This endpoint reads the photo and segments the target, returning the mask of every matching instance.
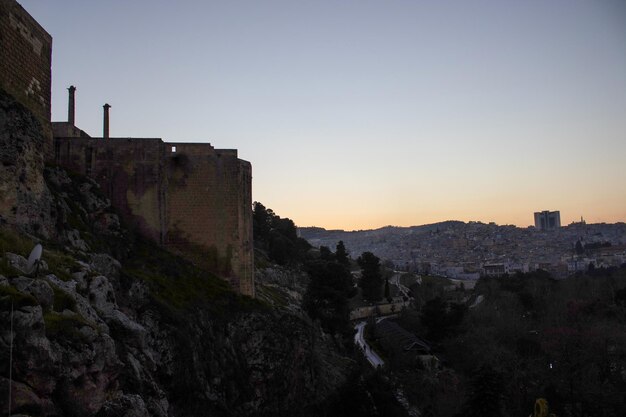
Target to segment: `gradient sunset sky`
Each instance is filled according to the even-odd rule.
[[[589,222],[626,222],[626,4],[623,0],[451,1],[296,1],[120,1],[57,1],[23,0],[19,3],[53,35],[53,120],[67,120],[67,86],[77,86],[76,124],[93,136],[102,135],[102,104],[111,103],[111,135],[123,137],[159,137],[172,142],[210,142],[217,148],[234,148],[253,165],[253,198],[300,226],[352,229],[416,225],[452,219],[530,226],[534,210],[560,210],[563,225],[583,217]]]

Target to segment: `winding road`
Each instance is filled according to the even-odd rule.
[[[364,338],[364,329],[366,325],[366,321],[362,321],[355,325],[357,332],[354,337],[355,344],[359,346],[362,350],[367,359],[374,368],[384,365],[384,362],[378,355],[367,343]]]
[[[409,288],[400,283],[400,279],[402,274],[398,272],[397,271],[389,281],[393,286],[394,284],[405,297],[410,298],[409,293]]]
[[[380,357],[366,342],[364,336],[364,329],[366,325],[366,321],[361,321],[354,326],[356,333],[354,337],[354,343],[360,347],[367,359],[374,368],[384,365],[384,362]],[[397,287],[404,297],[410,298],[409,293],[410,289],[401,283],[400,280],[402,273],[396,272],[389,281],[393,285]],[[379,317],[377,321],[383,320],[389,316],[384,317]]]

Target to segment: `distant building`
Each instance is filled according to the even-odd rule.
[[[505,265],[502,263],[494,263],[490,264],[484,264],[483,267],[483,276],[492,277],[496,277],[504,275],[506,272]]]
[[[554,230],[561,227],[560,215],[560,211],[543,211],[541,212],[535,212],[534,217],[535,227],[538,229],[543,231],[548,230]]]

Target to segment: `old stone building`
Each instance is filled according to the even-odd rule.
[[[96,180],[126,223],[145,236],[228,279],[234,288],[243,294],[254,296],[251,179],[251,164],[238,158],[236,149],[215,149],[210,143],[168,143],[158,138],[110,138],[108,132],[108,105],[105,105],[103,137],[91,137],[75,125],[75,87],[69,87],[68,121],[50,123],[51,69],[52,38],[15,0],[0,0],[0,87],[31,111],[40,120],[46,141],[43,147],[45,159]]]

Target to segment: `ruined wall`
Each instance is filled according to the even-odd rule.
[[[45,148],[46,154],[50,153],[52,142],[52,135],[50,125],[51,109],[50,105],[51,91],[51,72],[52,38],[15,0],[0,0],[0,87],[12,96],[34,114],[42,125],[43,132],[46,139]]]
[[[228,278],[234,288],[243,294],[254,296],[252,232],[251,167],[249,163],[238,159],[236,150],[216,150],[209,144],[168,144],[159,139],[93,138],[56,138],[54,147],[55,161],[68,169],[95,179],[126,221],[137,226],[140,232],[173,251]]]

